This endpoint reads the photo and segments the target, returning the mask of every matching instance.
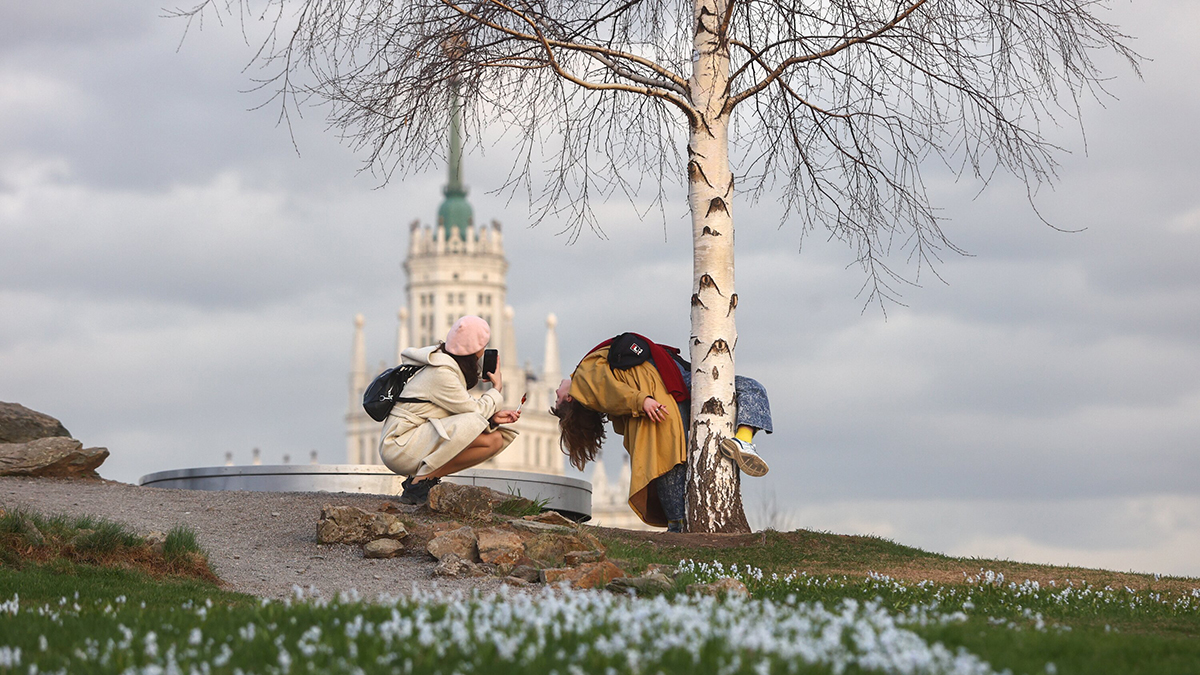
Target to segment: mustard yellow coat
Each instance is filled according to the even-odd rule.
[[[627,370],[613,370],[608,364],[608,347],[604,347],[586,356],[571,376],[570,396],[587,408],[607,415],[616,433],[621,434],[631,461],[631,475],[628,504],[647,525],[666,526],[667,521],[652,481],[686,460],[685,435],[679,409],[651,360]],[[666,406],[667,419],[657,423],[646,417],[641,405],[647,396]]]

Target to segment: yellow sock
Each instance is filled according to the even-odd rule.
[[[746,426],[739,426],[736,431],[735,437],[743,442],[750,443],[752,442],[755,431],[752,427]]]

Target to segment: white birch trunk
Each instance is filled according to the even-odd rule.
[[[734,181],[730,168],[728,134],[729,114],[726,110],[730,69],[728,44],[719,39],[720,25],[732,0],[695,0],[694,70],[689,85],[692,103],[700,117],[691,125],[688,148],[689,196],[693,227],[694,260],[690,352],[692,375],[688,495],[688,529],[694,532],[749,532],[741,500],[739,469],[719,452],[719,441],[733,436],[735,419],[734,354],[737,338],[735,319],[737,300],[734,283],[734,231],[731,211]]]

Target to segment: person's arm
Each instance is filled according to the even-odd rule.
[[[457,373],[445,366],[436,366],[427,400],[453,414],[476,412],[490,421],[500,408],[503,401],[500,391],[491,388],[478,398],[471,396]]]

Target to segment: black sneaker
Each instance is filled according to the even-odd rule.
[[[440,478],[427,478],[415,484],[413,482],[413,477],[408,477],[402,484],[403,491],[399,499],[402,504],[413,505],[422,505],[427,503],[429,498],[429,492],[432,487],[440,483]]]

